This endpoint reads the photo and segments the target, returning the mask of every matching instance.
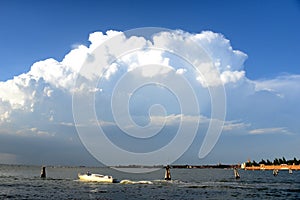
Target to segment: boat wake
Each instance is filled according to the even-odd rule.
[[[176,180],[169,180],[171,181],[163,180],[154,180],[148,181],[150,180],[144,180],[136,181],[125,179],[126,180],[122,180],[117,183],[124,184],[152,184],[159,185],[174,184],[179,184],[183,183],[183,182]]]
[[[145,180],[139,181],[126,180],[122,180],[121,179],[120,184],[153,184],[153,182],[151,181],[143,181]]]

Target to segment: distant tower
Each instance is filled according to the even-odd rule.
[[[42,166],[41,172],[41,176],[39,177],[43,178],[46,178],[46,167],[44,166]]]
[[[166,167],[165,176],[165,180],[171,180],[170,166],[168,164]]]

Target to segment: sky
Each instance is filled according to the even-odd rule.
[[[119,158],[115,157],[104,151],[98,152],[92,146],[87,147],[84,133],[92,130],[84,129],[90,121],[79,118],[74,111],[74,86],[81,86],[76,78],[87,55],[91,54],[103,41],[117,41],[116,36],[132,29],[144,27],[159,27],[175,30],[176,36],[185,33],[185,41],[191,40],[203,48],[220,74],[217,81],[221,81],[226,93],[226,115],[224,119],[217,119],[224,124],[218,140],[209,153],[203,158],[199,158],[198,153],[209,127],[208,118],[213,119],[212,111],[213,107],[208,95],[210,87],[214,89],[215,77],[208,71],[201,71],[208,82],[204,83],[199,74],[190,72],[192,67],[173,55],[155,51],[135,52],[138,54],[124,56],[105,72],[105,78],[94,88],[89,88],[95,93],[86,92],[83,96],[95,95],[95,112],[109,139],[126,150],[142,152],[150,151],[170,143],[169,133],[173,133],[179,126],[179,117],[188,128],[191,123],[198,122],[199,126],[192,143],[175,163],[190,164],[238,163],[250,159],[272,159],[283,156],[287,159],[300,156],[299,150],[300,134],[299,116],[300,84],[300,61],[298,57],[300,50],[300,2],[295,0],[279,1],[184,1],[180,2],[168,1],[74,1],[0,0],[0,163],[84,165],[99,165],[99,160],[103,159],[104,164],[115,164]],[[162,122],[165,126],[157,137],[151,137],[144,141],[124,137],[122,128],[118,127],[113,117],[115,111],[110,107],[115,85],[125,74],[129,74],[129,80],[144,81],[151,77],[158,82],[169,80],[164,83],[185,97],[189,97],[186,88],[182,89],[181,85],[171,82],[181,74],[189,81],[197,99],[200,112],[195,114],[191,101],[186,113],[181,113],[177,106],[188,99],[176,99],[169,89],[148,85],[137,91],[130,100],[129,109],[136,124],[144,126],[149,123],[148,109],[153,110],[152,123],[154,129],[159,128]],[[118,45],[125,48],[157,46],[163,43],[165,48],[178,48],[168,45],[168,36],[156,35],[152,45],[143,40],[126,38],[125,42]],[[135,66],[151,64],[151,62],[168,66],[165,70],[139,68]],[[166,118],[162,117],[161,109],[149,109],[158,103],[164,106]],[[89,107],[81,107],[82,99],[75,99],[78,111]],[[91,87],[94,80],[83,73],[84,80],[90,81],[87,87]],[[163,156],[159,157],[169,162],[173,161],[171,155]],[[118,56],[118,51],[111,48],[110,53],[114,56]],[[105,163],[105,155],[114,159]],[[100,55],[104,63],[110,58]],[[130,82],[126,82],[125,89],[130,86]],[[176,70],[167,70],[172,66]],[[123,117],[119,122],[126,122]],[[128,128],[125,132],[135,130]],[[81,126],[79,122],[87,124]],[[89,124],[90,128],[96,124]]]

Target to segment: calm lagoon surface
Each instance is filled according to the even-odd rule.
[[[272,171],[249,171],[239,170],[241,178],[237,180],[234,177],[233,170],[227,169],[171,169],[172,181],[166,181],[162,180],[164,176],[164,168],[150,173],[127,173],[109,168],[75,167],[46,167],[47,179],[41,179],[40,174],[41,166],[0,165],[0,199],[300,199],[300,171],[294,171],[292,175],[285,171],[280,171],[277,177],[273,176]],[[124,183],[118,183],[108,184],[78,181],[77,173],[84,173],[88,171],[105,175],[110,175],[119,180],[131,180]]]

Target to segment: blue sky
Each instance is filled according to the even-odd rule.
[[[299,54],[300,50],[300,1],[293,0],[285,1],[184,1],[180,2],[170,1],[75,1],[67,0],[42,1],[34,0],[18,1],[0,0],[0,89],[0,123],[0,163],[72,164],[79,165],[87,163],[93,165],[98,164],[82,145],[74,127],[71,104],[72,102],[69,78],[74,75],[67,70],[75,70],[77,58],[98,42],[89,35],[99,31],[105,35],[107,30],[123,31],[141,27],[161,27],[175,30],[179,29],[189,33],[196,41],[198,33],[199,41],[211,55],[215,62],[219,62],[223,75],[227,98],[227,113],[225,121],[225,128],[217,144],[211,153],[202,160],[195,156],[204,137],[199,132],[191,146],[178,163],[196,163],[241,162],[249,158],[256,159],[267,158],[272,159],[277,156],[300,157],[298,145],[300,141],[300,128],[297,122],[299,118],[300,70]],[[145,113],[142,102],[147,102],[147,94],[157,94],[148,88],[134,100],[139,107],[133,108],[134,113]],[[123,72],[116,68],[104,84],[108,89]],[[106,108],[111,104],[106,98],[111,95],[104,90],[98,97],[97,101]],[[107,121],[112,111],[98,109],[97,114]],[[105,120],[105,130],[116,132],[116,126]],[[178,108],[173,110],[172,103],[166,114],[177,114]],[[202,102],[199,109],[208,111],[210,107]],[[199,98],[207,92],[202,87],[200,92],[196,94]],[[158,95],[165,102],[169,102],[169,96]],[[230,64],[233,68],[227,72],[223,67]],[[176,117],[170,115],[171,124],[176,122]],[[174,127],[170,125],[164,131],[172,131]],[[139,117],[138,123],[145,123],[144,118]],[[121,143],[116,136],[112,136],[116,143]],[[66,72],[60,66],[68,66]],[[139,55],[134,62],[140,63]],[[31,77],[43,78],[40,81]],[[200,83],[194,82],[193,87]],[[202,113],[204,118],[209,116]],[[19,78],[13,81],[14,76]],[[204,126],[201,130],[208,129]],[[46,154],[45,158],[40,154]],[[95,34],[99,38],[103,37]]]
[[[39,1],[35,0],[21,1],[15,1],[1,0],[0,5],[0,24],[2,28],[0,32],[1,52],[0,68],[1,80],[5,80],[19,74],[27,71],[34,62],[51,57],[60,60],[71,49],[72,45],[86,43],[88,38],[88,34],[97,30],[104,31],[110,29],[125,31],[132,28],[153,26],[174,29],[181,29],[191,32],[199,32],[203,30],[209,30],[223,34],[230,39],[233,47],[247,53],[249,58],[245,64],[249,78],[263,78],[275,76],[281,73],[299,73],[300,62],[297,58],[300,51],[299,41],[300,29],[300,2],[295,0],[282,1],[187,1],[178,4],[170,1],[153,1],[149,3],[142,1],[59,1]],[[275,60],[271,58],[281,58]]]

